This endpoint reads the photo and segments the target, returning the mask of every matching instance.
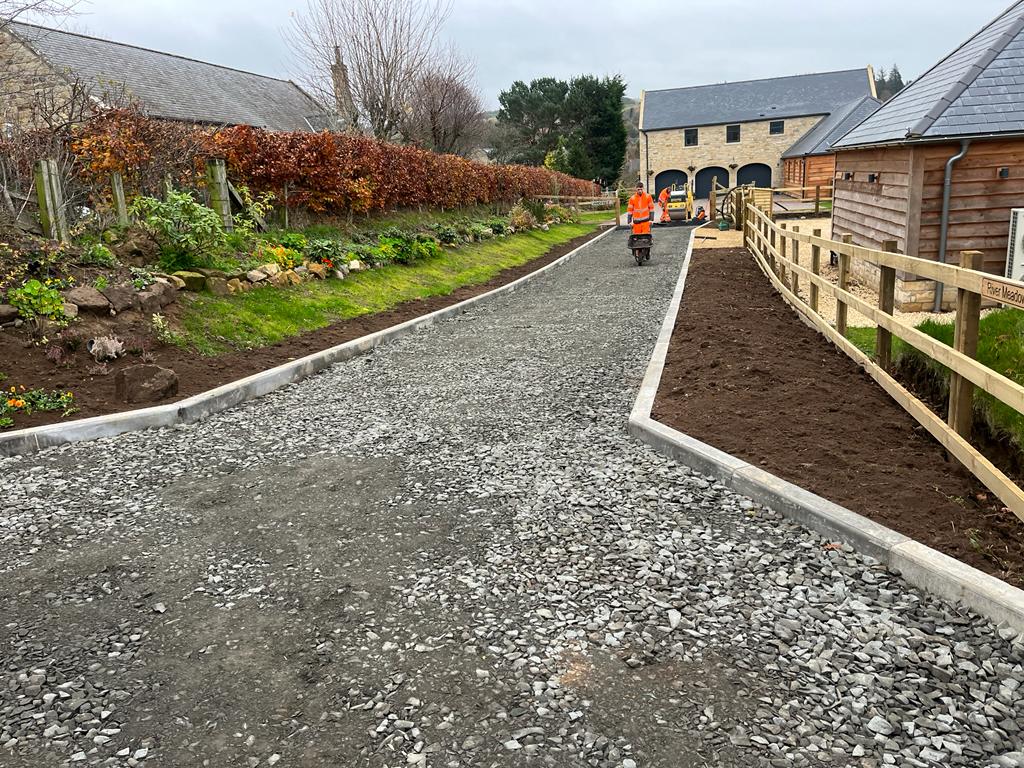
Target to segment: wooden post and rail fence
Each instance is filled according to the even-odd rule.
[[[818,228],[808,232],[778,224],[747,198],[744,204],[744,242],[761,269],[786,300],[806,318],[808,322],[856,361],[959,462],[984,484],[1016,515],[1024,521],[1024,491],[971,445],[974,391],[976,387],[1020,413],[1024,413],[1024,387],[976,360],[982,298],[1017,307],[1024,307],[1024,283],[1006,280],[981,271],[982,253],[975,251],[962,251],[959,266],[899,254],[895,241],[886,242],[881,251],[853,245],[851,235],[844,235],[841,242],[822,238]],[[954,344],[951,348],[894,315],[897,270],[956,287],[957,293]],[[892,341],[894,336],[950,370],[950,392],[947,419],[941,418],[892,377]],[[849,291],[849,279],[855,262],[866,262],[879,267],[878,302],[877,306]],[[869,357],[846,337],[848,314],[850,308],[877,324],[875,358]],[[821,275],[821,257],[823,250],[838,254],[839,274],[838,285]],[[832,295],[838,302],[834,326],[819,313],[819,301],[822,294]],[[800,261],[809,252],[810,265]]]

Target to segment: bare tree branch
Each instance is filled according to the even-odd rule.
[[[77,4],[77,0],[0,0],[0,29],[24,16],[47,17],[57,17],[66,16],[72,13]]]
[[[471,62],[461,57],[451,48],[440,55],[433,66],[413,79],[402,124],[402,134],[406,141],[437,152],[466,156],[479,147],[483,139],[485,126],[481,99],[473,84],[475,69]]]
[[[400,134],[412,81],[429,69],[438,56],[440,31],[450,12],[450,0],[307,0],[306,12],[293,17],[293,25],[287,36],[299,60],[303,84],[324,103],[336,103],[343,113],[348,96],[335,91],[340,79],[338,66],[342,65],[355,109],[378,139],[394,139]]]

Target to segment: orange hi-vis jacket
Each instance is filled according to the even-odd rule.
[[[660,222],[665,223],[670,222],[671,220],[668,210],[668,205],[671,198],[671,194],[668,188],[664,188],[659,196],[659,203],[661,207],[661,217]]]
[[[655,208],[653,197],[645,192],[641,194],[635,194],[629,199],[627,211],[632,217],[632,229],[634,235],[651,234],[651,225]]]

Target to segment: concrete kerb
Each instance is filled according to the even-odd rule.
[[[673,297],[629,420],[629,432],[658,451],[716,480],[725,486],[804,525],[830,539],[849,544],[862,553],[878,560],[911,584],[955,604],[959,603],[999,625],[1008,625],[1024,636],[1024,590],[1019,589],[750,464],[656,421],[651,417],[692,259],[695,236],[690,240]]]
[[[35,452],[51,447],[109,437],[128,432],[195,422],[249,400],[257,398],[322,371],[334,364],[359,356],[380,345],[461,313],[501,295],[513,292],[567,262],[582,251],[615,231],[610,227],[604,232],[551,263],[512,282],[488,292],[453,305],[388,328],[174,403],[64,423],[19,430],[0,435],[0,456],[16,456]]]

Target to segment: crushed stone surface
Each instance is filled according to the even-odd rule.
[[[572,766],[697,768],[707,766],[1024,766],[1024,646],[1019,636],[914,590],[869,558],[834,544],[660,456],[626,435],[626,421],[677,277],[689,232],[657,232],[653,261],[638,269],[626,249],[626,233],[613,233],[530,286],[256,401],[191,425],[74,445],[0,462],[0,765],[9,768],[61,766]]]

